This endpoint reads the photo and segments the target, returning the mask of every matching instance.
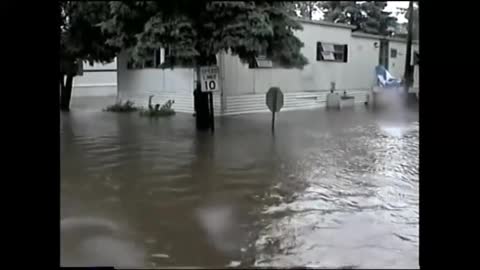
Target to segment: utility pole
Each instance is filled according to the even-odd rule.
[[[413,32],[413,1],[409,1],[408,14],[408,32],[407,36],[406,53],[405,65],[404,74],[404,81],[405,79],[404,86],[405,94],[408,94],[409,87],[411,86],[412,76],[411,55],[412,40]]]

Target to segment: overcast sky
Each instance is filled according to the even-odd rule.
[[[398,12],[397,7],[406,8],[408,8],[409,1],[388,1],[387,8],[386,6],[385,11],[392,12],[392,15],[397,17],[397,21],[398,23],[402,23],[407,22],[403,15],[401,15],[397,16],[396,14],[397,10]],[[319,19],[323,16],[319,13],[313,15],[313,19]]]
[[[397,7],[406,8],[408,8],[409,2],[407,1],[388,1],[388,4],[386,8],[385,7],[385,11],[392,12],[393,12],[392,14],[397,17],[397,19],[399,23],[403,23],[407,22],[403,15],[396,16],[395,11],[396,12],[397,11]]]

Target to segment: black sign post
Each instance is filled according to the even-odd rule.
[[[276,105],[277,99],[277,95],[273,95],[273,103],[272,101],[273,105],[272,118],[272,133],[274,132],[275,120]]]
[[[214,112],[213,97],[213,93],[211,92],[208,93],[209,97],[210,115],[210,122],[211,132],[213,133],[215,128],[214,125],[215,120],[214,119]]]
[[[283,107],[284,101],[283,93],[281,92],[280,88],[276,87],[271,87],[268,91],[266,95],[266,104],[269,109],[272,113],[272,133],[274,132],[275,124],[275,113],[279,112],[282,107]]]

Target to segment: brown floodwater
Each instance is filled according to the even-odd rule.
[[[180,113],[170,118],[150,119],[140,117],[137,113],[129,114],[110,113],[97,110],[72,109],[70,113],[61,115],[61,260],[63,266],[92,266],[113,265],[119,267],[149,268],[171,266],[216,267],[291,266],[369,268],[418,268],[419,230],[419,132],[418,109],[397,109],[393,111],[375,112],[357,106],[354,110],[328,111],[321,109],[280,113],[277,118],[275,137],[270,133],[271,114],[252,114],[216,118],[216,133],[198,134],[194,128],[194,117]]]

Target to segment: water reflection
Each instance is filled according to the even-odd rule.
[[[238,266],[393,267],[418,267],[418,116],[415,110],[387,116],[357,108],[355,112],[326,112],[322,110],[279,113],[275,137],[271,135],[269,114],[236,116],[217,119],[215,135],[194,133],[194,117],[179,114],[174,117],[153,121],[133,115],[73,110],[69,115],[62,115],[61,125],[62,187],[62,263],[69,265],[92,265],[109,262],[136,267],[187,266],[213,267]],[[103,245],[104,254],[95,249]],[[121,257],[122,261],[115,261],[113,257]]]
[[[123,268],[136,267],[140,265],[145,265],[145,252],[142,246],[135,243],[129,236],[130,233],[126,230],[121,229],[119,225],[110,220],[97,217],[70,217],[61,220],[61,266],[79,266],[83,267],[94,266],[113,266]]]

